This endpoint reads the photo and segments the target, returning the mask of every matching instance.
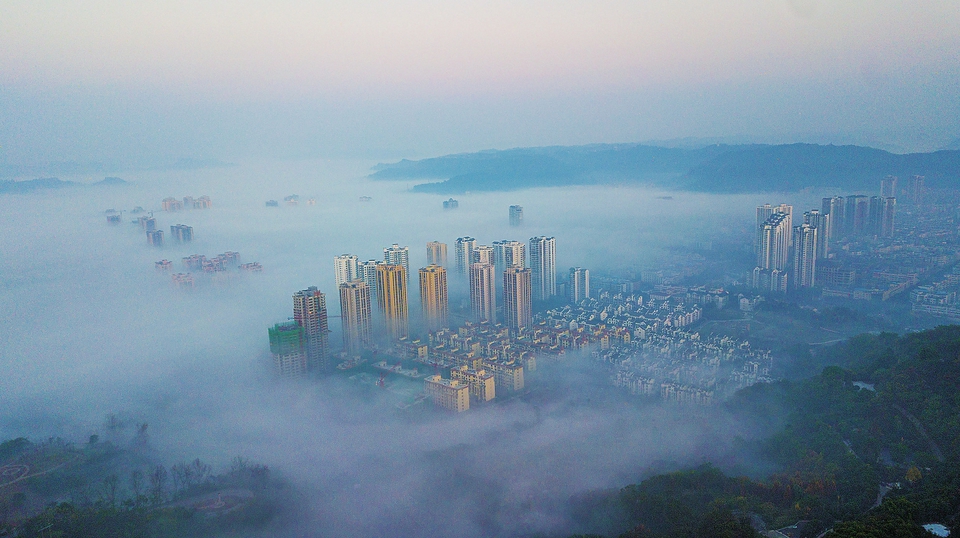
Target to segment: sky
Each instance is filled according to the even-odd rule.
[[[387,159],[506,147],[703,138],[727,141],[859,143],[902,152],[935,150],[960,138],[960,12],[953,1],[849,0],[632,1],[423,2],[178,1],[156,2],[7,0],[0,5],[0,163],[99,162],[131,166],[154,165],[184,157],[238,160],[253,157],[357,157]]]

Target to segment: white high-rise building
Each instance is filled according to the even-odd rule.
[[[436,265],[446,267],[447,265],[447,245],[444,243],[436,241],[431,241],[426,244],[427,256],[427,261],[428,265]]]
[[[458,273],[465,275],[472,261],[472,251],[477,247],[476,239],[472,237],[461,237],[456,240],[455,246],[456,266]]]
[[[507,268],[512,267],[524,268],[526,266],[525,259],[525,244],[519,241],[503,240],[493,242],[494,256],[494,264],[497,270],[501,272]]]
[[[788,270],[787,266],[790,253],[790,239],[793,230],[786,225],[790,220],[790,215],[775,211],[758,229],[757,248],[757,261],[753,277],[755,287],[780,292],[786,292],[786,286]]]
[[[338,287],[342,284],[352,281],[359,278],[358,271],[358,256],[350,254],[343,254],[335,257],[335,272],[336,284]]]
[[[480,263],[494,265],[494,251],[493,247],[484,245],[477,245],[473,251],[471,257],[471,265],[474,263]]]
[[[545,300],[556,295],[556,250],[554,237],[539,236],[530,239],[530,264],[532,283],[532,300]]]
[[[531,273],[531,269],[509,268],[504,271],[503,279],[504,283],[503,297],[504,313],[504,321],[507,327],[514,331],[532,325]]]
[[[377,266],[384,263],[383,261],[375,260],[370,260],[358,263],[358,271],[357,278],[364,281],[368,286],[371,297],[376,296],[377,290]]]
[[[496,318],[496,300],[494,276],[494,265],[479,263],[475,263],[470,266],[470,294],[473,316],[476,321],[487,321],[495,324]]]
[[[512,226],[518,226],[522,225],[523,219],[523,210],[522,206],[518,205],[512,205],[509,209],[509,224]]]
[[[575,304],[589,297],[590,293],[590,281],[589,270],[579,267],[570,268],[568,288],[570,301]]]
[[[794,255],[793,288],[807,288],[815,286],[816,266],[818,250],[818,243],[817,239],[818,229],[810,224],[804,224],[794,228]]]
[[[344,350],[351,354],[358,354],[371,343],[372,336],[372,306],[370,289],[363,280],[359,279],[339,285]]]
[[[823,214],[820,210],[814,209],[804,213],[804,224],[808,224],[817,229],[816,239],[817,241],[817,258],[820,260],[827,259],[829,251],[829,232],[831,224],[830,222],[831,216],[828,214]]]
[[[396,242],[392,246],[384,249],[384,262],[389,265],[401,265],[404,269],[406,278],[409,282],[410,267],[409,266],[409,247],[401,247]]]

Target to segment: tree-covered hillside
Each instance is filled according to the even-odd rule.
[[[828,366],[818,376],[802,381],[757,385],[741,391],[728,403],[730,411],[764,424],[777,417],[784,425],[751,449],[779,465],[780,471],[762,480],[728,476],[712,466],[657,476],[591,500],[589,511],[580,506],[583,528],[632,528],[619,536],[682,537],[727,536],[753,536],[755,532],[798,525],[785,531],[792,536],[816,536],[831,528],[831,536],[929,536],[920,524],[934,522],[955,526],[960,524],[960,386],[960,326],[950,326],[903,336],[888,334],[858,336],[829,350],[823,360],[842,366]]]

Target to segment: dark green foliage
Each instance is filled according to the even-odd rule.
[[[34,445],[28,440],[22,437],[0,443],[0,465],[6,460],[13,457]]]
[[[918,520],[919,507],[912,502],[902,499],[895,499],[885,502],[877,509],[865,516],[856,520],[841,522],[834,526],[832,532],[827,536],[834,538],[922,538],[932,536],[923,529]]]
[[[826,367],[819,375],[800,382],[785,381],[743,389],[728,402],[729,411],[773,431],[757,447],[766,457],[778,463],[782,470],[762,481],[731,477],[710,466],[656,476],[621,490],[618,498],[627,516],[622,528],[633,528],[621,537],[754,536],[752,523],[759,518],[770,528],[779,528],[803,520],[802,536],[816,536],[831,526],[835,537],[929,537],[919,523],[938,521],[956,528],[960,519],[960,326],[946,326],[925,332],[899,336],[892,334],[862,335],[824,351],[821,361],[842,365]],[[874,507],[881,484],[890,482],[902,484],[890,491],[879,506]],[[855,381],[872,384],[875,390],[857,388]],[[943,452],[941,462],[934,444]]]

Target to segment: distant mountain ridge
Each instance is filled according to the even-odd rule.
[[[100,181],[91,184],[87,184],[71,181],[60,180],[59,178],[52,177],[48,178],[41,178],[30,180],[19,181],[11,180],[0,180],[0,194],[8,193],[17,194],[31,192],[39,190],[62,189],[62,188],[92,186],[107,186],[126,185],[129,183],[121,178],[113,177],[107,177]]]
[[[694,149],[661,147],[639,144],[598,144],[585,146],[563,147],[521,148],[449,155],[415,161],[403,160],[396,163],[378,164],[370,176],[374,179],[440,179],[444,181],[416,185],[413,191],[443,194],[459,194],[471,191],[501,191],[537,187],[610,183],[630,183],[647,184],[666,189],[726,193],[793,191],[811,188],[875,189],[879,179],[887,175],[902,176],[925,175],[930,186],[960,183],[960,150],[943,150],[929,153],[897,154],[869,147],[807,144],[768,145],[712,145]]]

